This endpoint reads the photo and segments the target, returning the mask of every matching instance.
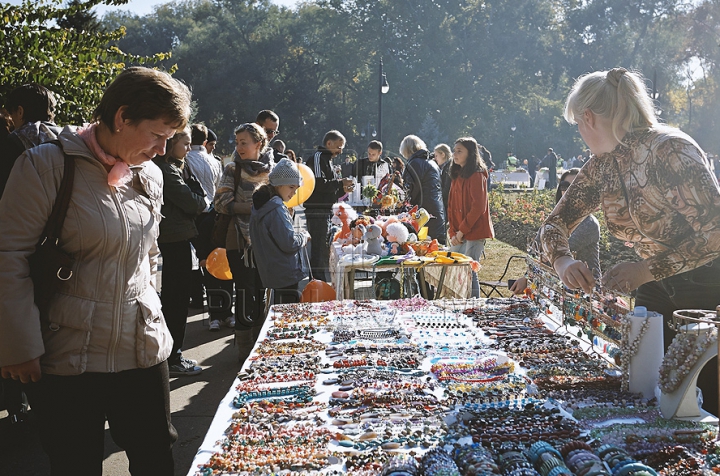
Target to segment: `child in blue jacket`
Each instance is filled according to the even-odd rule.
[[[298,283],[307,276],[302,267],[301,253],[310,235],[305,231],[296,231],[293,226],[293,220],[289,210],[283,202],[287,202],[294,196],[302,181],[297,165],[284,157],[275,166],[269,175],[269,184],[260,186],[253,194],[253,206],[251,211],[250,232],[254,258],[264,287],[273,289],[275,296],[274,303],[284,303],[299,302]]]

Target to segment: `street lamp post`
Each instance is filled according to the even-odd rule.
[[[511,127],[512,137],[512,153],[515,157],[516,155],[516,139],[515,132],[517,128],[514,122],[513,123]]]
[[[378,105],[379,109],[378,120],[378,126],[377,130],[378,140],[382,142],[382,95],[387,93],[389,90],[389,85],[386,76],[383,71],[383,64],[382,57],[380,57],[379,68],[379,98]]]

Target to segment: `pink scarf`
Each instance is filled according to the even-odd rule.
[[[111,156],[104,151],[99,144],[96,137],[97,122],[92,124],[87,124],[77,130],[77,134],[81,137],[96,158],[102,163],[112,167],[108,174],[108,184],[112,186],[117,187],[127,184],[132,180],[133,174],[127,164],[121,159]]]

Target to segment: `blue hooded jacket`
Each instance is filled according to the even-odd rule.
[[[302,267],[301,252],[306,243],[306,238],[304,234],[294,230],[292,218],[287,208],[280,197],[276,195],[269,198],[264,186],[253,195],[253,206],[251,211],[250,228],[250,233],[254,258],[264,287],[276,289],[286,287],[297,283],[307,276]]]

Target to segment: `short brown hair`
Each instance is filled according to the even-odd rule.
[[[374,140],[369,143],[368,148],[370,149],[382,151],[383,149],[383,145],[380,141],[376,140]]]
[[[267,119],[271,119],[274,123],[279,121],[279,117],[277,114],[270,110],[263,110],[258,113],[258,114],[255,121],[257,124],[263,124]]]
[[[134,124],[144,120],[164,119],[177,130],[185,129],[191,113],[191,94],[187,86],[171,77],[168,73],[144,67],[128,67],[116,77],[104,92],[99,104],[93,113],[93,121],[102,121],[111,131],[115,130],[114,121],[115,115],[121,107],[126,107],[122,117]]]
[[[198,123],[191,126],[191,145],[203,145],[208,139],[208,128],[203,124]]]

